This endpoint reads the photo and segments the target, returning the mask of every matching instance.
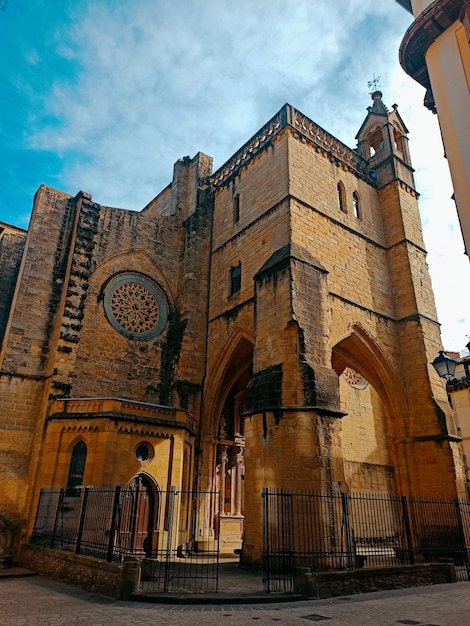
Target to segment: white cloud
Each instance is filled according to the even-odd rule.
[[[61,153],[80,151],[87,157],[64,173],[64,183],[98,191],[102,202],[140,208],[167,182],[173,162],[181,156],[202,150],[210,153],[218,166],[287,100],[311,116],[319,115],[325,123],[336,118],[348,122],[349,135],[361,116],[354,104],[365,98],[356,85],[365,85],[369,72],[369,59],[372,51],[378,64],[373,32],[361,45],[354,46],[354,34],[364,24],[364,8],[375,14],[386,15],[383,8],[377,8],[372,0],[335,3],[319,0],[314,3],[305,0],[290,4],[278,0],[254,2],[243,0],[234,5],[226,0],[160,2],[137,0],[132,5],[117,3],[89,3],[79,8],[69,31],[57,38],[58,53],[80,62],[81,70],[75,83],[57,79],[46,101],[46,110],[58,123],[35,131],[31,139],[32,146]],[[346,104],[352,91],[357,92],[352,103]],[[383,41],[377,49],[387,48],[388,41]]]
[[[72,194],[81,189],[91,192],[99,203],[139,210],[171,180],[173,163],[180,157],[202,151],[213,156],[216,169],[287,101],[351,146],[368,107],[367,80],[380,73],[385,103],[398,102],[400,112],[410,129],[411,148],[418,186],[423,194],[421,204],[426,240],[446,348],[463,348],[463,327],[468,305],[457,282],[450,297],[451,265],[468,278],[468,261],[462,254],[458,227],[453,233],[448,227],[456,222],[448,201],[452,192],[440,161],[429,157],[442,152],[436,121],[422,106],[423,90],[398,67],[398,46],[411,17],[395,3],[370,0],[298,0],[294,4],[279,0],[191,0],[135,0],[131,3],[88,1],[76,6],[72,23],[56,32],[55,47],[63,62],[70,62],[78,72],[73,81],[56,76],[43,104],[46,117],[54,122],[39,126],[40,114],[30,138],[31,145],[66,156],[61,177],[64,190]],[[439,259],[445,250],[446,268]]]

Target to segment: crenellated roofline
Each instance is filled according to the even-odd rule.
[[[286,102],[279,112],[275,115],[258,131],[223,165],[208,178],[215,188],[225,185],[231,181],[237,174],[255,155],[259,153],[269,145],[274,137],[287,127],[292,128],[338,164],[341,164],[369,183],[375,185],[375,180],[371,174],[371,168],[368,161],[359,155],[355,150],[350,148]]]

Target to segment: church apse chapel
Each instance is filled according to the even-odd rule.
[[[168,531],[164,494],[170,489],[220,492],[220,503],[204,521],[227,553],[242,546],[245,559],[259,562],[262,548],[262,489],[266,487],[342,492],[356,491],[456,497],[465,490],[459,442],[443,384],[429,365],[442,347],[423,240],[406,129],[395,105],[388,110],[377,90],[357,135],[357,147],[352,150],[287,104],[214,174],[211,158],[201,153],[177,161],[172,182],[139,213],[100,205],[85,191],[72,196],[43,185],[37,190],[29,231],[0,224],[0,430],[0,514],[17,529],[17,544],[32,532],[40,488],[131,484],[137,480],[152,494],[149,536],[153,544]],[[188,524],[175,522],[174,545],[183,546],[194,539]]]

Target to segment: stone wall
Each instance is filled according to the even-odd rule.
[[[44,413],[51,373],[50,348],[58,333],[57,314],[60,306],[74,217],[74,202],[68,195],[41,185],[35,197],[34,207],[19,273],[17,286],[11,304],[9,327],[0,351],[0,511],[14,522],[24,522],[31,502],[31,487],[36,475]]]
[[[16,284],[17,277],[26,239],[26,232],[21,229],[12,227],[6,224],[0,223],[0,346],[2,342],[9,314],[12,299]]]
[[[432,563],[428,564],[395,567],[385,567],[339,572],[325,572],[311,573],[299,568],[295,574],[294,587],[296,593],[300,593],[309,598],[320,599],[399,588],[436,584],[450,583],[457,582],[454,565],[449,563]]]
[[[136,561],[128,561],[121,564],[112,563],[56,550],[49,550],[27,544],[22,546],[22,553],[19,565],[35,572],[44,577],[89,591],[111,597],[120,600],[126,600],[138,588],[140,577],[140,564]]]
[[[393,467],[397,490],[403,493],[454,496],[463,484],[456,437],[443,386],[428,366],[441,344],[423,245],[416,191],[398,178],[379,188],[366,161],[287,106],[211,177],[212,159],[202,154],[176,162],[172,182],[139,213],[97,205],[84,191],[74,198],[43,185],[38,192],[12,307],[11,324],[0,355],[0,509],[18,521],[31,520],[38,475],[52,484],[64,484],[73,447],[81,436],[89,446],[87,462],[94,484],[126,480],[146,467],[137,466],[133,448],[147,436],[144,426],[101,427],[76,416],[56,416],[50,429],[50,402],[62,397],[111,397],[181,408],[195,419],[185,445],[195,444],[194,474],[204,489],[213,485],[219,421],[229,394],[246,392],[246,476],[247,544],[260,547],[260,495],[262,486],[369,489],[390,487]],[[144,286],[144,307],[132,303],[156,332],[141,337],[109,319],[114,281],[122,279],[129,291],[114,302],[124,324],[132,315],[128,299]],[[365,410],[348,402],[341,406],[338,379],[346,367],[354,368],[375,387]],[[168,432],[151,428],[147,435],[158,439],[161,455],[169,455]],[[172,479],[168,461],[161,460],[158,482]],[[241,267],[240,289],[231,287],[231,269]],[[182,472],[182,447],[174,452],[175,475]],[[154,320],[167,304],[168,316],[160,329]],[[351,415],[342,441],[342,417],[350,411]],[[368,419],[353,422],[355,411]]]
[[[212,203],[205,179],[211,172],[211,158],[201,155],[176,163],[174,183],[140,213],[101,206],[93,202],[89,194],[81,192],[74,197],[42,185],[37,192],[21,268],[18,272],[20,248],[27,234],[2,227],[10,239],[10,230],[18,241],[4,246],[0,264],[6,264],[5,253],[14,261],[5,273],[0,272],[0,286],[10,299],[0,298],[0,331],[5,326],[8,312],[11,307],[11,322],[0,355],[0,511],[22,527],[22,539],[26,538],[26,521],[35,504],[37,480],[44,473],[45,485],[65,484],[71,451],[78,439],[79,424],[73,419],[53,436],[57,448],[51,449],[41,441],[51,401],[63,397],[122,397],[158,405],[182,406],[193,415],[199,416],[199,398],[204,367],[205,331]],[[125,273],[134,273],[157,285],[168,308],[168,320],[160,334],[148,340],[129,339],[111,326],[104,309],[104,292],[111,279]],[[104,438],[88,449],[88,464],[95,484],[124,482],[142,467],[135,460],[134,447],[147,435],[139,425],[130,437],[126,433],[116,442]],[[149,434],[166,453],[159,460],[161,467],[169,465],[168,431],[150,428]],[[181,473],[181,451],[176,449],[171,459],[175,476],[167,479],[160,471],[157,477],[164,487]],[[18,276],[18,284],[13,300],[11,294]]]

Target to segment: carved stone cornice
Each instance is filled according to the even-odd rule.
[[[55,399],[49,406],[47,421],[58,420],[85,420],[112,419],[122,422],[131,422],[150,425],[151,424],[186,430],[190,435],[195,433],[195,422],[193,417],[185,411],[170,407],[118,398],[107,398],[69,398]]]
[[[371,169],[368,161],[360,156],[357,152],[344,144],[289,104],[285,104],[281,110],[272,118],[221,167],[209,178],[214,188],[220,187],[228,183],[236,177],[240,170],[258,154],[269,147],[276,136],[284,129],[288,127],[294,130],[299,137],[315,145],[317,152],[321,152],[337,165],[352,171],[358,176],[375,185],[375,181],[371,175]]]
[[[463,7],[467,0],[436,0],[419,15],[406,32],[399,49],[399,59],[403,70],[428,90],[432,89],[425,59],[426,52],[435,40],[448,28],[459,19]]]

